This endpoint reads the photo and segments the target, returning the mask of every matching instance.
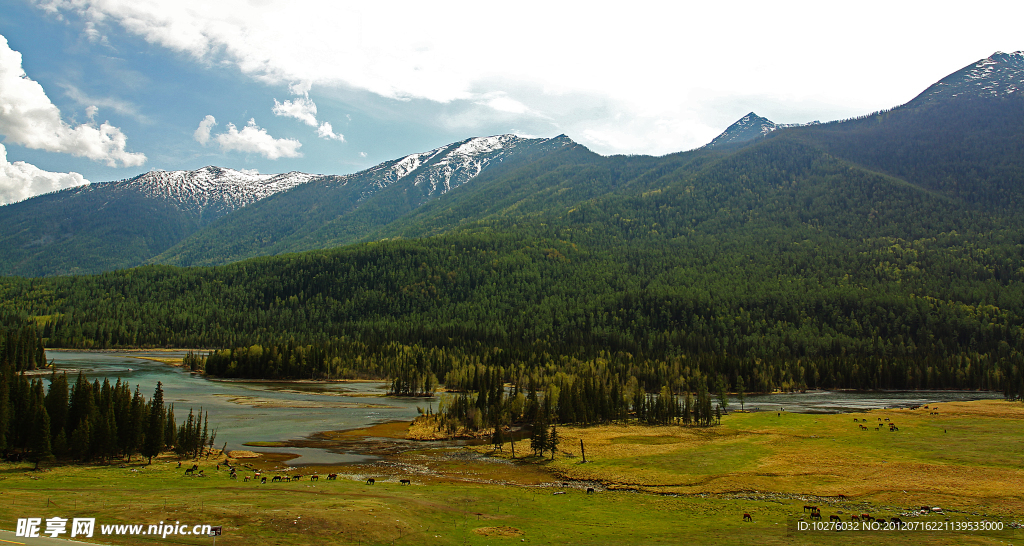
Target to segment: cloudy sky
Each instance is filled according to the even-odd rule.
[[[593,3],[521,0],[513,3],[459,2],[351,2],[328,0],[1,0],[0,23],[0,204],[74,185],[127,178],[154,169],[193,169],[208,165],[273,172],[351,173],[393,158],[474,136],[513,133],[544,138],[564,133],[600,154],[663,154],[700,147],[750,110],[782,124],[851,117],[904,103],[938,79],[996,51],[1024,50],[1024,3],[995,1],[953,11],[932,2],[837,2],[762,1]]]

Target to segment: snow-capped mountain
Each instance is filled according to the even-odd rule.
[[[356,242],[449,192],[464,186],[471,192],[476,180],[500,165],[513,166],[566,149],[583,148],[564,135],[548,139],[531,139],[511,134],[467,139],[425,152],[410,154],[349,175],[319,177],[288,191],[255,203],[196,233],[153,259],[158,262],[179,265],[213,265],[257,256],[324,248]]]
[[[198,213],[207,218],[223,215],[279,192],[309,181],[319,175],[296,172],[280,174],[265,174],[209,166],[192,171],[152,171],[136,177],[119,181],[94,184],[77,189],[81,191],[134,191],[146,197],[173,203],[181,210]]]
[[[411,154],[401,158],[385,162],[364,171],[346,176],[332,177],[335,184],[345,185],[358,180],[366,180],[365,186],[361,190],[360,199],[365,199],[400,180],[406,181],[421,191],[427,197],[443,194],[468,182],[493,164],[500,163],[512,157],[531,151],[547,151],[574,144],[572,140],[563,135],[549,139],[530,139],[510,134],[472,138],[425,152]]]
[[[942,98],[975,96],[992,97],[1024,93],[1024,50],[1011,53],[996,52],[992,55],[951,74],[928,88],[914,99],[911,103],[920,103]]]

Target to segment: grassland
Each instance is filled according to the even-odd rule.
[[[16,517],[96,517],[99,523],[154,523],[164,521],[225,526],[217,544],[597,544],[1007,544],[1022,540],[1016,530],[988,536],[953,533],[793,533],[789,525],[803,515],[804,504],[819,504],[824,516],[867,513],[913,521],[1020,521],[1024,506],[1023,405],[998,401],[940,404],[938,416],[930,410],[887,410],[856,414],[824,415],[733,413],[714,429],[614,426],[560,429],[562,450],[553,462],[532,457],[511,461],[509,446],[493,455],[488,448],[424,449],[400,454],[387,465],[320,468],[321,480],[264,484],[230,479],[225,468],[217,471],[212,460],[199,462],[207,478],[185,478],[173,459],[160,459],[150,466],[67,466],[35,472],[18,465],[0,466],[0,527],[13,530]],[[210,544],[210,538],[174,537],[95,538],[117,544]],[[910,507],[941,506],[946,514],[912,518]],[[879,418],[898,424],[900,432],[873,431]],[[323,479],[330,470],[343,474],[335,482]],[[583,439],[588,462],[582,463],[578,440]],[[364,485],[366,476],[376,476],[376,486]],[[868,419],[866,432],[852,419]],[[388,434],[402,436],[399,428],[391,424]],[[399,485],[400,478],[411,478],[412,486]],[[751,513],[754,522],[742,522],[743,513]],[[517,444],[521,456],[527,445]]]

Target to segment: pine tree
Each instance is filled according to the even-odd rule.
[[[557,449],[560,442],[560,438],[556,428],[553,424],[550,431],[548,435],[546,447],[551,451],[551,460],[554,460]]]
[[[148,420],[145,437],[143,444],[142,455],[148,457],[150,465],[152,462],[152,458],[158,455],[164,449],[164,438],[165,430],[162,383],[158,382],[153,398],[149,403]]]

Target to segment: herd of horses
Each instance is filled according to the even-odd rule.
[[[889,418],[885,418],[883,423],[883,418],[879,417],[878,420],[876,431],[880,431],[884,429],[887,423],[890,432],[898,432],[899,430],[897,426]],[[870,421],[866,418],[862,419],[854,418],[854,422],[861,423],[866,423]],[[872,428],[860,423],[859,425],[860,430],[866,431]]]
[[[295,475],[275,475],[270,478],[270,483],[285,482],[298,482],[307,476],[299,474]],[[242,478],[244,482],[254,481],[263,484],[268,483],[268,476],[264,476],[261,471],[256,470],[248,467],[254,471],[252,475],[244,475]],[[199,469],[198,464],[194,464],[183,472],[185,477],[205,477],[204,471]],[[237,467],[227,464],[230,479],[234,480],[238,479]],[[315,482],[319,481],[320,475],[316,472],[308,476],[309,482]],[[330,473],[326,475],[326,480],[335,480],[339,477],[337,473]],[[400,479],[400,485],[411,485],[411,479]],[[366,480],[366,485],[374,485],[376,480],[371,477]],[[177,468],[181,468],[180,461]],[[218,472],[221,465],[217,465]]]
[[[851,522],[885,522],[887,518],[876,518],[866,513],[858,515],[857,514],[851,515]],[[810,519],[821,520],[822,516],[819,506],[809,505],[803,505],[804,514],[810,511]],[[833,521],[837,522],[842,521],[841,516],[833,514],[829,516],[829,522]],[[888,521],[893,524],[902,524],[902,520],[897,517],[891,517]],[[747,521],[746,514],[743,521]]]

